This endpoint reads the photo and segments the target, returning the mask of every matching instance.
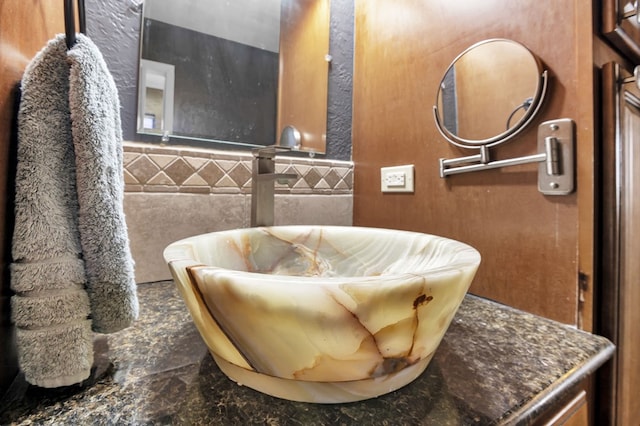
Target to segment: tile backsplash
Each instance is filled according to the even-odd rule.
[[[161,253],[169,243],[190,236],[208,232],[249,226],[251,198],[251,162],[253,158],[249,152],[208,150],[189,147],[169,147],[130,142],[124,144],[125,198],[124,202],[132,253],[136,264],[136,279],[137,283],[167,280],[170,275]],[[276,161],[276,172],[297,173],[299,179],[283,184],[276,184],[275,214],[276,225],[297,224],[352,225],[353,185],[353,162],[297,157],[278,157]]]
[[[220,151],[197,150],[193,148],[167,148],[137,144],[126,144],[124,158],[126,192],[175,192],[207,194],[212,193],[251,193],[251,165],[252,155],[248,153],[228,153]],[[351,162],[291,157],[278,157],[276,161],[276,172],[295,173],[299,176],[297,180],[286,184],[276,184],[277,192],[297,194],[351,194],[353,186],[353,166]]]

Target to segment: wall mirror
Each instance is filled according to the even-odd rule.
[[[491,39],[474,44],[455,58],[445,73],[441,81],[434,110],[435,121],[439,131],[450,142],[459,146],[475,148],[482,146],[490,147],[508,140],[520,132],[531,120],[541,105],[546,89],[547,75],[537,57],[524,46],[512,40],[500,39]]]
[[[145,0],[143,8],[143,21],[141,26],[140,69],[138,84],[138,103],[137,132],[174,138],[228,144],[238,147],[256,147],[276,144],[284,130],[294,128],[300,134],[300,150],[321,153],[325,152],[326,136],[329,53],[329,0],[186,0],[178,2],[171,0]]]

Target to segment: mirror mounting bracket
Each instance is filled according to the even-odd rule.
[[[502,160],[490,161],[489,145],[481,145],[479,154],[452,159],[440,159],[440,177],[444,178],[451,175],[464,173],[532,163],[539,163],[538,182],[538,190],[546,195],[567,195],[573,192],[575,184],[575,125],[572,119],[564,119],[549,120],[538,126],[538,153],[527,156]]]

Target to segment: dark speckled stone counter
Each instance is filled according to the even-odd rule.
[[[282,425],[420,425],[461,425],[528,424],[550,409],[577,384],[596,369],[612,355],[614,348],[608,340],[473,296],[467,296],[428,368],[418,379],[398,391],[370,400],[349,404],[323,405],[292,402],[274,398],[235,384],[222,374],[208,353],[172,283],[155,283],[140,285],[141,317],[134,327],[96,340],[96,364],[91,378],[81,385],[51,390],[28,386],[20,376],[0,403],[0,424],[173,424],[238,425],[257,424]]]

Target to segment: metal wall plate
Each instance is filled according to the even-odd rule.
[[[538,152],[548,152],[550,144],[558,147],[553,156],[547,153],[547,159],[539,164],[538,187],[539,191],[546,195],[567,195],[574,191],[575,183],[575,125],[572,119],[564,119],[547,121],[539,125],[538,130]],[[553,167],[548,163],[558,161]],[[553,145],[548,142],[555,139]],[[551,173],[552,169],[557,173]]]

